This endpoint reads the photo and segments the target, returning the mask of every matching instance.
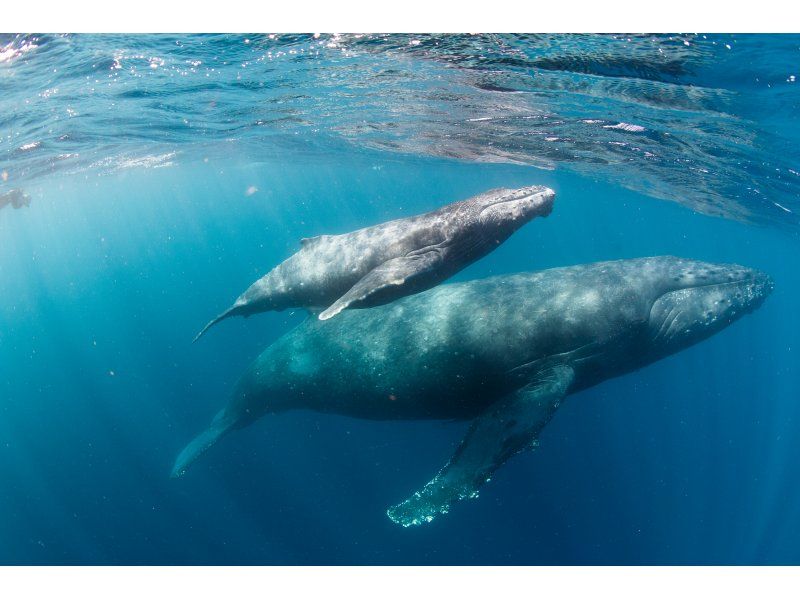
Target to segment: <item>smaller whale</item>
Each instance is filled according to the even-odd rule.
[[[250,286],[230,308],[209,322],[193,340],[197,341],[212,325],[232,316],[248,316],[259,312],[298,307],[321,311],[318,318],[325,321],[346,309],[377,306],[432,288],[490,252],[528,221],[538,216],[546,217],[552,210],[555,194],[552,189],[540,185],[514,189],[494,189],[468,199],[450,204],[428,213],[391,221],[340,235],[325,235],[301,240],[301,249]]]

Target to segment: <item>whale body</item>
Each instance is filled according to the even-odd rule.
[[[423,523],[448,510],[458,500],[476,495],[478,490],[506,460],[534,444],[539,433],[567,395],[637,369],[705,339],[759,306],[772,289],[772,280],[763,273],[737,265],[708,263],[668,256],[596,263],[445,285],[370,310],[348,311],[328,322],[310,318],[266,349],[241,377],[229,401],[206,430],[185,448],[175,461],[173,476],[182,475],[190,464],[224,434],[250,424],[265,414],[301,408],[371,419],[456,419],[473,421],[453,457],[427,485],[387,512],[393,521],[406,526]]]
[[[554,190],[541,185],[516,189],[495,189],[424,214],[387,222],[345,234],[320,236],[301,240],[301,249],[250,286],[231,307],[208,323],[194,339],[198,340],[212,325],[232,316],[248,316],[259,312],[296,307],[320,310],[319,319],[328,319],[349,308],[360,308],[381,305],[435,286],[493,250],[524,224],[538,216],[546,217],[551,212],[555,196]]]

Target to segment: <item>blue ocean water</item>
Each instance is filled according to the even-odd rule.
[[[800,413],[798,221],[800,180],[796,36],[0,36],[0,199],[0,351],[0,564],[783,564],[800,562]],[[542,435],[538,450],[513,458],[480,493],[427,526],[406,530],[388,520],[385,510],[419,488],[446,462],[466,429],[465,422],[373,422],[301,410],[270,416],[224,439],[181,480],[168,478],[175,456],[226,401],[236,378],[261,351],[307,316],[299,309],[227,321],[194,346],[192,336],[253,281],[296,250],[301,237],[341,232],[424,211],[498,186],[548,185],[558,192],[554,212],[525,226],[488,256],[453,277],[457,280],[603,260],[665,254],[758,267],[774,277],[775,291],[760,309],[713,337],[666,360],[569,397]]]

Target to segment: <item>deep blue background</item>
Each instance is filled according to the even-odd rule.
[[[257,164],[240,159],[41,182],[28,209],[0,210],[0,563],[391,564],[800,563],[800,442],[797,238],[781,232],[708,217],[588,178],[507,165],[479,165],[361,153],[344,162],[310,156]],[[608,259],[666,254],[759,267],[773,275],[777,288],[762,308],[708,341],[650,367],[570,397],[542,435],[540,449],[513,459],[482,491],[479,499],[462,503],[430,525],[415,530],[394,526],[384,511],[428,481],[454,450],[465,425],[439,422],[367,422],[306,411],[270,416],[225,439],[180,480],[167,478],[175,456],[224,403],[236,377],[266,345],[306,317],[301,310],[226,321],[195,346],[189,342],[200,327],[258,277],[297,249],[299,237],[340,232],[423,211],[496,186],[552,185],[559,192],[552,217],[531,222],[488,257],[459,274],[459,279]]]

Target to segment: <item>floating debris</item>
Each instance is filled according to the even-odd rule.
[[[6,206],[9,205],[16,209],[22,208],[24,206],[29,206],[31,199],[29,195],[20,189],[13,189],[0,195],[0,210]]]

